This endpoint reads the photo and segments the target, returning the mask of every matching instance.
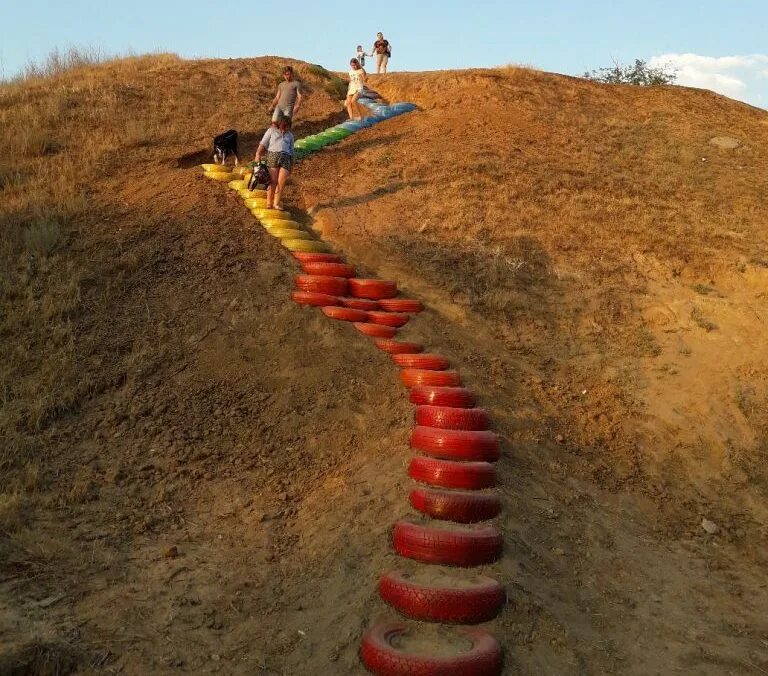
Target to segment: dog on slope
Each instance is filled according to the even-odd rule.
[[[238,134],[236,130],[231,129],[216,136],[213,141],[213,159],[216,164],[225,164],[228,157],[234,156],[235,160],[235,166],[239,166],[238,147]]]

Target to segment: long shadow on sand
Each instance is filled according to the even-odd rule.
[[[419,180],[414,181],[400,182],[377,188],[370,192],[359,195],[347,197],[334,201],[319,203],[315,209],[335,208],[355,206],[372,202],[380,198],[397,192],[403,189],[425,185],[427,181]]]

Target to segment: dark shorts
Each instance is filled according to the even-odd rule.
[[[283,168],[290,172],[293,166],[293,157],[287,153],[281,152],[268,152],[266,156],[266,165],[270,168]]]

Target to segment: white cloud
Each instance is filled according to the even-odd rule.
[[[764,100],[764,96],[767,92],[765,81],[768,71],[765,67],[768,62],[768,55],[760,54],[713,57],[689,53],[683,54],[669,53],[652,57],[648,64],[654,67],[669,66],[677,71],[677,83],[681,85],[709,89],[733,98],[753,103]]]

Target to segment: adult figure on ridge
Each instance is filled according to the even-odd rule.
[[[301,87],[299,82],[295,79],[293,67],[287,64],[283,71],[284,80],[278,85],[277,92],[270,106],[270,110],[273,111],[272,118],[272,123],[277,123],[284,118],[292,119],[299,109],[302,101]]]
[[[377,73],[386,73],[388,61],[391,55],[391,44],[386,40],[381,32],[379,32],[372,48],[371,53],[376,56]]]
[[[360,120],[363,116],[362,106],[357,102],[364,89],[367,78],[367,74],[356,57],[350,60],[350,67],[349,76],[350,80],[345,105],[351,120]]]

